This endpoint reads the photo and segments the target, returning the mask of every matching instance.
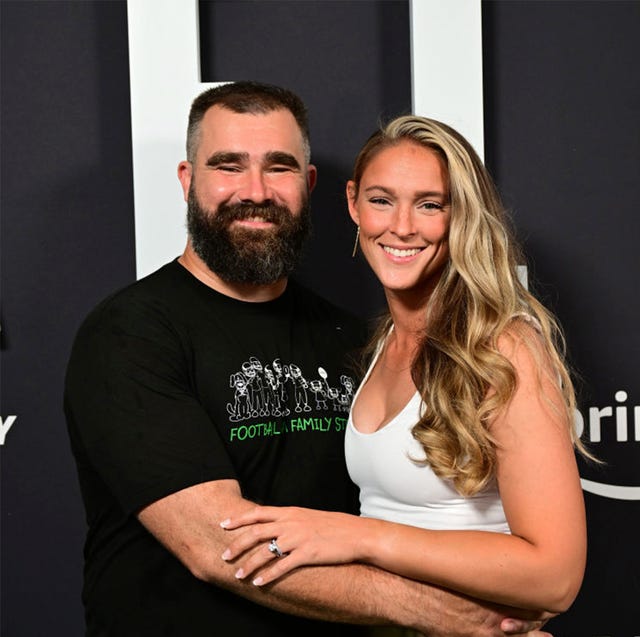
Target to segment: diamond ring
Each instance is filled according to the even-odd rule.
[[[269,542],[268,549],[274,556],[278,558],[283,556],[284,554],[280,549],[277,544],[276,537]]]

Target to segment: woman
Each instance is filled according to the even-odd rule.
[[[357,242],[384,289],[390,312],[372,341],[372,363],[354,399],[346,436],[347,462],[351,476],[361,489],[361,517],[295,508],[262,507],[222,524],[228,529],[251,525],[230,544],[222,559],[234,559],[255,545],[274,540],[240,560],[237,578],[254,575],[254,585],[264,585],[301,565],[359,561],[497,603],[556,612],[565,611],[575,598],[583,577],[586,548],[584,504],[573,449],[584,451],[573,429],[574,393],[562,355],[562,338],[555,320],[518,280],[515,266],[522,262],[509,232],[500,200],[490,177],[469,143],[449,126],[422,117],[398,117],[370,139],[359,154],[347,192],[350,215],[358,227]]]

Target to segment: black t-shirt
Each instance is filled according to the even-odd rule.
[[[348,410],[357,381],[353,358],[365,335],[360,322],[291,280],[283,296],[266,303],[244,303],[215,292],[174,261],[155,273],[108,298],[91,313],[78,332],[67,371],[65,409],[89,526],[85,551],[85,584],[83,594],[89,635],[259,635],[340,634],[338,628],[276,613],[196,579],[141,526],[134,514],[144,506],[177,491],[209,480],[238,479],[245,497],[264,504],[305,506],[330,510],[355,510],[356,497],[345,468],[343,440]]]

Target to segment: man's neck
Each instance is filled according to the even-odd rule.
[[[243,283],[233,283],[225,281],[209,269],[199,256],[194,252],[191,246],[187,245],[182,255],[178,258],[178,262],[195,277],[204,284],[218,292],[235,299],[247,302],[263,302],[270,301],[278,297],[285,291],[287,284],[287,279],[281,279],[273,283],[259,285]]]

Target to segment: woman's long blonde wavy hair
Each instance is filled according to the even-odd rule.
[[[496,474],[496,447],[488,425],[510,400],[516,388],[516,376],[513,366],[497,349],[498,337],[507,331],[525,342],[540,362],[539,369],[558,385],[563,399],[562,414],[577,448],[589,457],[576,435],[574,425],[575,393],[564,357],[565,341],[557,321],[520,281],[517,275],[517,264],[524,264],[521,253],[512,235],[508,219],[492,179],[470,144],[455,130],[435,120],[409,115],[394,119],[370,138],[357,157],[353,177],[356,198],[363,173],[370,162],[381,150],[407,140],[432,150],[444,160],[448,172],[450,204],[449,248],[450,258],[429,301],[422,344],[412,363],[412,378],[422,397],[424,406],[423,416],[413,428],[413,435],[424,449],[427,462],[440,478],[451,480],[460,494],[471,495],[483,489]],[[368,351],[372,353],[387,336],[392,320],[388,315],[378,327]]]

